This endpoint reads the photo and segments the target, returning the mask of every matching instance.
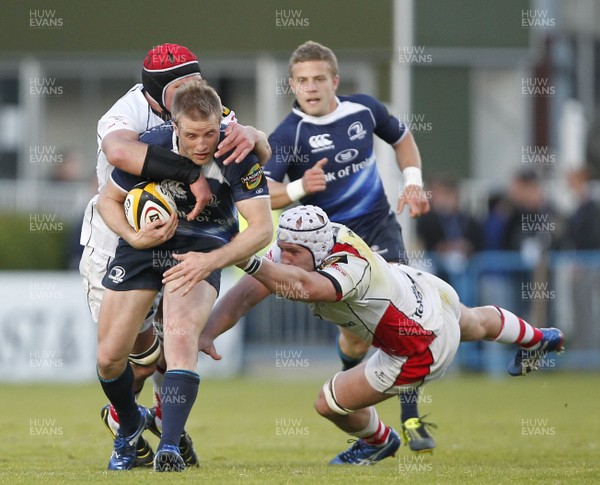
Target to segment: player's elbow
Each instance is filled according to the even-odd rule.
[[[127,159],[127,151],[125,145],[117,140],[113,140],[109,141],[108,140],[102,143],[102,150],[110,164],[116,167],[121,168],[125,163]]]

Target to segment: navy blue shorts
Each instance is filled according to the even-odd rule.
[[[397,220],[394,212],[390,211],[387,216],[381,219],[374,228],[371,229],[368,234],[363,234],[357,233],[371,248],[375,252],[381,255],[387,262],[398,262],[404,264],[408,264],[406,253],[403,241],[401,227]]]
[[[111,262],[102,281],[103,287],[116,291],[124,291],[138,289],[149,289],[160,290],[163,286],[162,281],[164,272],[180,262],[172,257],[173,252],[181,254],[192,251],[199,252],[208,252],[220,246],[207,247],[206,241],[195,238],[186,238],[176,236],[166,243],[157,247],[142,250],[133,248],[120,238],[115,257]],[[215,270],[205,280],[216,289],[218,295],[220,288],[221,270]]]

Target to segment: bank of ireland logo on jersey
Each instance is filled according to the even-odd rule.
[[[309,138],[309,143],[312,149],[311,152],[315,153],[335,149],[335,146],[333,142],[330,138],[331,134],[325,133],[324,134],[314,135]]]
[[[116,284],[123,282],[123,278],[125,274],[125,269],[120,266],[116,266],[111,269],[111,270],[108,276],[108,278]]]
[[[347,132],[350,140],[353,141],[357,139],[360,140],[365,137],[367,133],[360,121],[356,121],[351,124],[348,129]]]

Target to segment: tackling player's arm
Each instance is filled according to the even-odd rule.
[[[284,298],[306,302],[334,302],[339,300],[339,294],[332,280],[320,273],[315,271],[307,271],[299,267],[287,264],[282,264],[273,262],[265,258],[262,258],[260,268],[251,275],[255,278],[271,292],[276,294],[281,293]],[[248,260],[237,265],[242,268],[247,266]],[[293,291],[286,291],[282,293],[280,288],[293,288]]]
[[[120,129],[122,130],[113,131],[107,134],[102,140],[101,148],[108,160],[110,164],[128,173],[135,175],[141,175],[142,170],[147,151],[148,145],[138,141],[140,135],[132,130]]]
[[[217,361],[221,358],[214,346],[214,340],[220,335],[232,328],[239,320],[244,315],[261,301],[265,299],[270,294],[270,290],[257,280],[248,275],[244,275],[230,290],[217,301],[201,334],[199,340],[199,350],[207,354]]]
[[[196,199],[196,205],[187,217],[191,221],[199,215],[212,196],[208,183],[205,178],[201,176],[200,168],[190,160],[173,153],[165,147],[150,145],[139,140],[139,135],[132,130],[120,129],[108,133],[102,140],[101,148],[110,164],[130,174],[141,176],[150,180],[159,180],[169,179],[184,182],[189,186]]]
[[[137,249],[144,249],[157,246],[165,242],[173,236],[177,227],[177,217],[176,212],[172,214],[166,223],[160,220],[155,221],[143,227],[138,233],[130,226],[125,216],[123,205],[127,192],[115,185],[112,179],[101,190],[97,205],[98,210],[102,218],[110,229],[122,238],[131,246]]]

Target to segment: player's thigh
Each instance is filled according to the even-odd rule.
[[[98,325],[98,343],[99,353],[108,353],[114,358],[128,355],[131,351],[142,324],[151,306],[157,290],[145,289],[122,291],[114,291],[106,288],[99,314]]]
[[[186,326],[196,328],[204,325],[211,311],[217,296],[217,292],[214,287],[205,281],[201,281],[194,286],[189,293],[182,297],[180,292],[169,292],[169,288],[170,284],[167,284],[164,298],[163,313],[163,326],[166,330],[177,326],[181,327]]]
[[[206,281],[201,281],[195,285],[189,293],[182,297],[180,292],[169,292],[171,284],[166,284],[163,302],[163,343],[165,355],[169,368],[173,367],[175,363],[183,360],[186,365],[190,365],[190,359],[197,360],[198,344],[198,338],[209,316],[217,296],[217,289]]]
[[[351,369],[337,374],[332,382],[334,396],[338,404],[344,408],[350,410],[358,410],[378,403],[391,397],[391,394],[386,394],[373,388],[365,376],[365,362]]]
[[[342,327],[339,327],[339,342],[340,348],[344,354],[355,358],[364,356],[368,351],[370,347],[370,343],[364,341],[350,331]]]
[[[218,295],[220,289],[221,271],[217,270],[209,274],[206,279],[196,284],[189,293],[184,296],[181,295],[181,291],[171,292],[173,283],[168,283],[164,288],[163,311],[163,324],[164,328],[174,328],[186,326],[197,331],[198,337],[206,322]]]

